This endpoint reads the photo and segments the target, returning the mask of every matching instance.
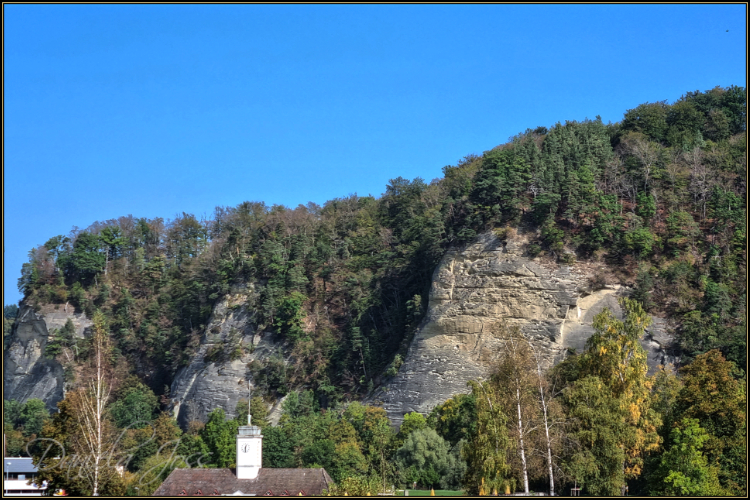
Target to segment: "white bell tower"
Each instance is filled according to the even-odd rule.
[[[262,441],[263,437],[260,428],[251,424],[251,416],[248,412],[248,426],[239,426],[236,444],[236,474],[238,479],[256,479],[262,466]]]

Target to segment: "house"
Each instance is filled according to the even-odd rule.
[[[236,443],[237,467],[233,469],[228,468],[214,469],[199,468],[195,469],[175,469],[155,492],[154,496],[296,496],[320,495],[334,484],[324,468],[283,469],[279,468],[262,468],[262,437],[260,427],[252,426],[248,416],[248,425],[239,427]]]
[[[47,489],[46,481],[40,485],[34,484],[34,480],[37,474],[37,468],[32,462],[32,458],[20,457],[5,457],[3,463],[4,486],[3,491],[3,496],[42,496],[43,492]],[[32,484],[28,484],[30,480]]]
[[[175,469],[155,492],[153,496],[215,496],[232,495],[245,496],[249,495],[262,496],[296,496],[321,495],[323,491],[329,489],[333,481],[323,468],[309,469],[297,469],[261,468],[255,479],[242,479],[237,477],[236,470],[227,468],[219,469],[204,469]]]

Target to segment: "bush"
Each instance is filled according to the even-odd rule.
[[[527,250],[529,257],[534,258],[539,255],[542,251],[542,247],[536,243],[532,243],[528,245]]]
[[[392,377],[396,376],[399,370],[403,363],[403,359],[400,354],[396,354],[395,358],[385,373],[388,376]]]
[[[559,256],[559,262],[567,265],[574,264],[576,261],[576,255],[573,253],[564,253]]]
[[[606,284],[606,279],[602,273],[596,273],[595,275],[590,277],[588,281],[592,291],[597,291],[605,288]]]
[[[222,360],[223,349],[221,345],[217,344],[209,348],[204,356],[203,361],[206,363],[216,363]]]
[[[230,361],[234,361],[240,359],[242,356],[244,352],[242,346],[237,346],[230,354],[229,359]]]

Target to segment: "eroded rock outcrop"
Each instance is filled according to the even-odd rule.
[[[70,318],[75,326],[77,336],[83,338],[93,323],[82,313],[75,313],[73,307],[45,305],[38,312],[28,305],[23,305],[19,311],[10,345],[4,353],[4,399],[22,402],[35,398],[41,399],[51,411],[55,411],[57,403],[64,398],[64,371],[59,362],[44,356],[45,348],[54,330],[62,328]]]
[[[173,413],[181,426],[186,427],[189,422],[195,420],[205,422],[209,413],[217,408],[222,408],[228,416],[234,417],[237,403],[242,399],[247,399],[249,394],[248,383],[253,377],[247,365],[253,361],[263,361],[278,351],[280,344],[274,341],[271,334],[258,335],[256,331],[254,303],[257,298],[257,294],[252,284],[235,289],[215,306],[198,349],[189,365],[178,371],[170,389]]]
[[[593,332],[591,321],[604,307],[609,307],[619,317],[622,313],[616,299],[628,290],[617,285],[594,291],[589,288],[589,272],[582,266],[542,265],[525,256],[523,239],[515,237],[502,242],[493,233],[486,233],[465,248],[448,250],[434,273],[427,313],[418,330],[398,375],[374,393],[370,400],[382,404],[394,424],[400,424],[404,414],[413,411],[425,413],[455,394],[468,392],[467,381],[486,378],[501,353],[501,341],[493,334],[494,326],[501,322],[510,327],[517,326],[534,347],[547,367],[562,359],[567,348],[582,350],[586,340]],[[670,341],[663,331],[664,323],[657,321],[644,342],[651,366],[667,361],[662,346]]]

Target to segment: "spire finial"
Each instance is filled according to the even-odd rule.
[[[248,426],[251,426],[251,383],[249,379],[248,382]]]

